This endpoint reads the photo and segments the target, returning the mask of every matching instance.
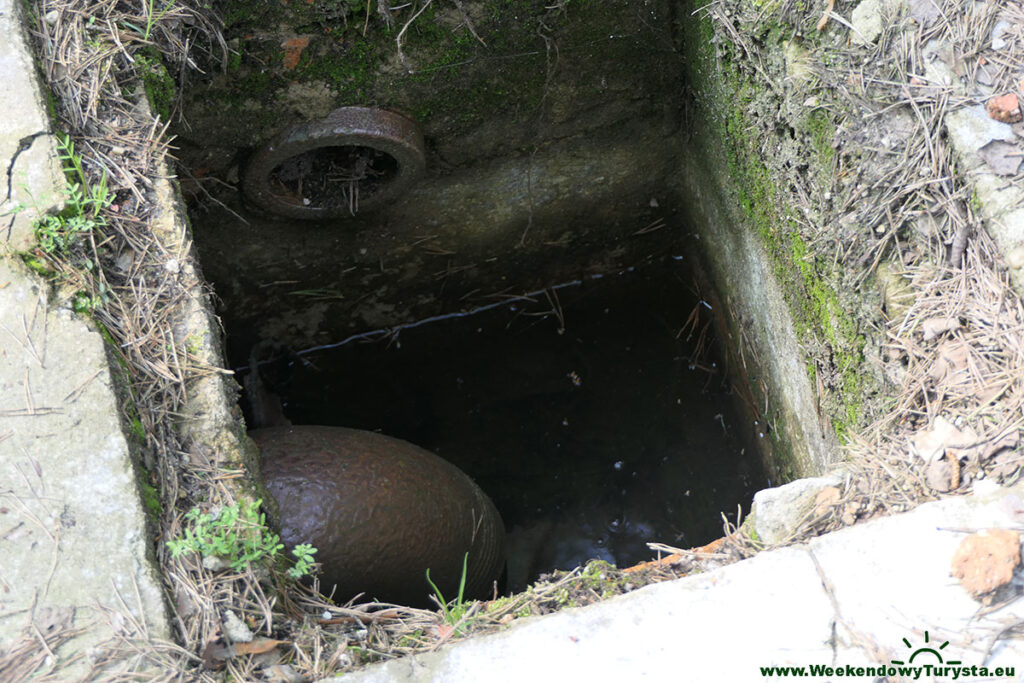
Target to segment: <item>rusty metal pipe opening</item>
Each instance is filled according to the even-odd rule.
[[[258,151],[247,165],[242,183],[246,198],[262,209],[282,217],[310,220],[321,220],[341,218],[379,207],[402,193],[424,171],[425,161],[423,135],[416,122],[396,112],[364,107],[344,107],[334,111],[323,120],[300,124],[286,130]]]

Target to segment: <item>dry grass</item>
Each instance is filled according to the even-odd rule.
[[[62,644],[80,633],[82,629],[73,627],[73,611],[68,608],[57,610],[41,610],[34,613],[31,622],[13,642],[9,643],[0,660],[0,680],[13,681],[35,680],[48,682],[63,680],[55,670],[59,664],[54,652]]]
[[[826,179],[809,180],[792,168],[774,169],[796,188],[790,199],[802,215],[801,233],[818,259],[829,261],[839,274],[836,289],[861,289],[872,286],[872,275],[886,281],[881,322],[860,318],[882,347],[867,355],[867,372],[884,378],[884,395],[869,424],[851,434],[845,446],[847,477],[837,502],[811,512],[791,542],[864,519],[904,510],[943,494],[969,492],[971,483],[984,477],[1008,484],[1019,479],[1023,457],[1018,446],[1024,396],[1021,301],[1011,287],[1000,258],[970,204],[971,188],[956,165],[942,125],[948,110],[985,101],[959,83],[947,85],[928,80],[924,46],[934,39],[953,46],[941,59],[969,83],[987,82],[996,93],[1017,90],[1024,43],[1012,39],[999,51],[991,49],[991,29],[1000,18],[1019,23],[1023,11],[1021,3],[969,3],[964,0],[946,0],[938,20],[922,27],[906,12],[884,18],[882,34],[869,46],[851,45],[848,19],[854,3],[805,10],[786,0],[757,18],[758,23],[781,17],[815,35],[826,47],[806,59],[814,92],[826,95],[803,103],[826,112],[837,121],[832,172]],[[767,58],[743,29],[737,14],[716,3],[706,10],[750,59],[750,71],[769,82]],[[918,452],[925,443],[940,443],[945,454],[931,463]],[[729,537],[745,555],[758,547],[734,534]],[[781,95],[780,79],[766,83],[774,94]]]
[[[846,449],[854,477],[831,514],[813,524],[816,533],[866,517],[907,509],[941,494],[968,492],[972,483],[984,477],[1008,485],[1018,480],[1024,457],[1017,445],[1024,420],[1024,308],[1011,286],[1001,258],[969,203],[970,188],[956,171],[941,123],[950,107],[979,101],[920,79],[925,70],[920,49],[934,37],[954,45],[952,60],[970,83],[978,80],[977,66],[987,63],[994,88],[1014,88],[1016,74],[1006,66],[1024,62],[1024,44],[1012,42],[999,53],[991,49],[989,35],[1000,13],[1020,16],[1020,4],[943,2],[944,18],[926,30],[900,34],[907,23],[896,23],[878,43],[895,45],[896,62],[883,62],[890,76],[872,75],[882,86],[870,92],[890,102],[877,112],[901,110],[914,116],[904,155],[877,182],[885,215],[873,217],[891,243],[872,257],[873,265],[888,260],[903,300],[895,302],[883,332],[886,342],[878,359],[895,400],[871,425],[853,435]],[[922,444],[938,442],[946,453],[930,464],[921,452]],[[910,242],[900,243],[901,227],[913,225]],[[945,423],[953,428],[940,434]]]
[[[169,147],[165,124],[139,105],[137,59],[142,50],[157,50],[179,73],[194,66],[192,50],[209,49],[221,63],[226,55],[215,18],[180,0],[153,14],[153,4],[98,0],[40,0],[34,29],[46,79],[56,95],[58,126],[71,134],[93,181],[105,173],[117,199],[105,216],[109,227],[65,260],[51,262],[64,288],[107,297],[92,315],[109,333],[125,365],[133,401],[125,405],[127,421],[138,420],[145,435],[142,458],[159,486],[163,505],[158,546],[178,644],[149,638],[143,624],[132,624],[106,651],[112,661],[140,656],[150,667],[146,680],[287,680],[288,671],[313,679],[371,661],[434,649],[458,636],[437,612],[374,603],[337,606],[264,570],[210,571],[189,556],[172,560],[161,541],[181,534],[181,511],[196,501],[230,502],[232,476],[183,444],[173,425],[182,412],[190,380],[218,369],[203,366],[175,341],[174,314],[189,292],[177,269],[191,259],[187,246],[171,250],[149,229],[153,180]],[[1020,475],[1019,452],[986,453],[983,447],[1020,430],[1024,380],[1021,334],[1024,314],[970,208],[967,189],[941,136],[944,111],[965,100],[951,89],[913,83],[923,68],[921,46],[934,36],[951,39],[967,54],[981,54],[994,14],[966,12],[966,2],[946,2],[946,18],[926,30],[905,33],[906,23],[892,22],[874,49],[836,45],[832,51],[839,64],[817,69],[815,76],[838,96],[829,106],[837,116],[866,111],[860,119],[850,117],[840,134],[867,151],[855,170],[835,166],[825,188],[793,175],[794,201],[806,208],[808,239],[818,254],[856,267],[856,286],[880,265],[889,263],[910,294],[906,305],[878,334],[887,340],[880,363],[896,399],[872,425],[852,437],[848,446],[850,475],[838,503],[804,523],[804,536],[914,505],[937,495],[909,442],[942,417],[961,429],[972,428],[979,450],[964,450],[957,467],[958,492],[982,475],[1010,482]],[[499,628],[518,616],[543,614],[569,604],[582,604],[694,569],[702,561],[725,562],[759,551],[752,539],[730,527],[727,543],[710,557],[683,553],[685,562],[657,564],[627,575],[603,566],[552,577],[523,594],[471,607],[458,631],[475,634]],[[42,623],[37,619],[0,665],[0,680],[54,676],[49,650],[73,634],[66,620]],[[775,90],[759,51],[719,3],[706,8],[726,34],[745,50],[755,73]],[[228,609],[251,629],[263,650],[246,653],[224,642],[223,625]],[[870,133],[897,113],[906,123],[896,150],[879,146]],[[1023,60],[1018,52],[990,56],[998,78],[1008,78]],[[137,674],[99,672],[94,680],[140,680]],[[936,226],[927,236],[907,228],[926,217]],[[793,20],[794,4],[785,1],[775,11]],[[958,324],[929,337],[940,320],[955,320]],[[812,26],[829,17],[794,17]],[[822,198],[825,190],[838,199],[829,208]],[[1003,4],[1004,11],[1020,12],[1017,4]],[[100,267],[81,269],[85,257]]]
[[[1016,447],[1024,415],[1024,309],[999,266],[992,242],[984,232],[979,232],[967,247],[962,268],[924,263],[911,267],[901,274],[915,291],[915,301],[905,315],[889,324],[884,359],[887,374],[898,388],[894,407],[850,441],[847,448],[856,481],[829,521],[829,526],[905,509],[943,493],[968,491],[971,483],[985,477],[1009,485],[1019,478],[1024,457]],[[940,417],[957,428],[944,442],[947,466],[932,466],[934,479],[929,480],[929,466],[915,444],[934,431]]]

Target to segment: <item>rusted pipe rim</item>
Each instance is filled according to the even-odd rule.
[[[297,125],[285,131],[256,153],[247,166],[243,179],[243,189],[247,198],[265,210],[286,217],[314,220],[348,217],[383,205],[405,190],[425,169],[425,156],[422,132],[416,122],[397,113],[368,107],[344,107],[336,110],[323,120]]]

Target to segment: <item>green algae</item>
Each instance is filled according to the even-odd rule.
[[[862,370],[865,339],[839,290],[840,272],[829,262],[815,254],[796,217],[798,212],[783,188],[785,182],[777,169],[782,164],[765,153],[778,151],[765,128],[781,98],[778,86],[761,80],[743,49],[718,35],[713,21],[704,15],[693,33],[700,33],[702,46],[689,70],[696,91],[715,94],[709,99],[727,106],[701,111],[701,120],[721,146],[732,193],[742,221],[758,235],[771,261],[773,274],[781,286],[800,344],[806,349],[824,349],[807,358],[806,367],[810,385],[831,395],[819,398],[836,435],[842,441],[863,416],[866,388]],[[833,145],[836,124],[832,112],[814,108],[793,123],[787,134],[806,151],[796,162],[809,166],[811,175],[827,186],[836,155]],[[785,44],[800,28],[780,19],[777,11],[765,3],[759,23],[742,27],[757,44]],[[784,439],[776,440],[780,470],[787,469]],[[803,85],[810,95],[813,79],[804,79]],[[796,93],[788,97],[802,101]]]
[[[177,89],[175,81],[161,60],[159,52],[154,48],[149,48],[135,55],[136,72],[143,86],[147,98],[154,112],[159,115],[163,121],[170,120],[177,96]]]
[[[428,138],[449,139],[487,127],[497,117],[524,125],[540,126],[551,87],[561,88],[562,99],[579,111],[602,105],[608,93],[597,85],[608,81],[637,85],[638,90],[663,91],[664,69],[659,67],[657,51],[636,35],[647,28],[636,19],[634,4],[622,1],[595,4],[578,0],[553,6],[528,0],[500,0],[469,9],[470,22],[449,3],[431,3],[412,22],[409,10],[393,13],[395,21],[390,27],[381,20],[375,3],[351,2],[224,4],[225,36],[232,49],[225,76],[211,75],[209,82],[185,95],[202,92],[203,102],[185,105],[198,128],[203,128],[203,116],[224,121],[246,121],[245,130],[224,127],[212,136],[219,144],[254,145],[278,132],[284,124],[320,116],[319,112],[347,105],[379,106],[409,113],[421,123]],[[293,69],[284,66],[285,43],[296,38],[309,39]],[[322,94],[319,107],[295,99],[310,89]],[[217,75],[221,65],[210,63],[207,72]],[[645,88],[643,81],[660,82],[657,88]]]

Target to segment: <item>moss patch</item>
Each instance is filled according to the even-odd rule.
[[[159,53],[155,49],[151,49],[136,55],[135,60],[138,75],[143,85],[148,100],[154,112],[160,116],[162,120],[168,121],[171,117],[177,95],[177,91],[175,82],[160,59]]]
[[[664,59],[669,38],[652,37],[651,32],[671,33],[669,24],[645,21],[631,1],[611,0],[597,7],[578,0],[556,7],[528,0],[498,0],[487,3],[464,3],[470,22],[453,3],[432,3],[410,23],[412,7],[392,12],[394,22],[389,28],[380,17],[376,4],[360,2],[224,3],[225,35],[232,50],[224,76],[219,61],[203,65],[211,79],[188,90],[186,108],[194,131],[209,127],[209,139],[217,144],[256,145],[288,123],[320,117],[319,108],[307,108],[286,94],[298,86],[311,86],[329,93],[330,109],[348,105],[381,106],[407,112],[419,120],[429,138],[445,139],[468,134],[494,121],[537,126],[554,101],[548,95],[557,87],[560,101],[576,112],[606,106],[611,95],[633,103],[638,97],[661,97],[672,92]],[[293,69],[285,66],[286,43],[309,40]],[[245,128],[221,123],[245,121]],[[405,26],[399,51],[398,35]]]
[[[151,476],[147,470],[140,468],[140,475],[139,484],[144,507],[155,525],[163,511],[158,489],[151,482]]]
[[[804,124],[809,135],[811,146],[816,155],[817,161],[822,170],[829,171],[835,158],[835,150],[832,145],[835,127],[828,113],[822,109],[816,109],[807,115]]]
[[[798,206],[798,198],[786,191],[800,166],[827,188],[836,154],[832,144],[835,133],[834,115],[822,108],[803,113],[802,104],[811,91],[786,93],[781,86],[763,82],[764,74],[778,72],[777,85],[785,82],[784,50],[774,50],[780,61],[754,69],[744,49],[718,33],[711,19],[705,16],[698,21],[704,47],[690,71],[695,91],[714,94],[711,105],[698,114],[711,139],[720,140],[740,217],[759,236],[772,261],[774,274],[781,286],[802,347],[808,350],[807,370],[813,389],[827,393],[819,399],[840,441],[862,418],[866,388],[862,369],[865,340],[852,313],[856,302],[841,295],[842,274],[830,259],[823,258],[812,248],[814,233]],[[757,24],[739,23],[735,28],[750,41],[750,47],[783,44],[802,28],[766,8]],[[792,101],[800,102],[799,118],[788,114]],[[808,89],[814,86],[809,78],[802,85]],[[794,121],[790,127],[777,121]]]

